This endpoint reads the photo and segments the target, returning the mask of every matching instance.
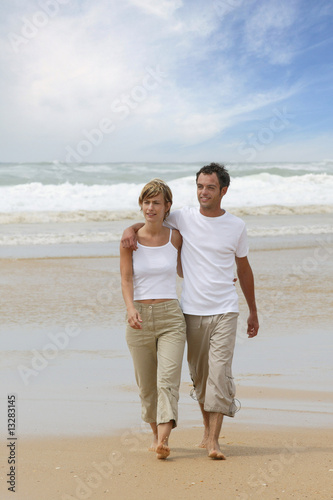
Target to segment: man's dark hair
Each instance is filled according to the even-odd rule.
[[[212,163],[210,164],[202,167],[196,174],[196,182],[198,182],[198,178],[200,174],[211,174],[216,173],[220,186],[220,191],[223,187],[231,185],[230,184],[230,177],[228,172],[224,166],[220,164],[216,163]]]

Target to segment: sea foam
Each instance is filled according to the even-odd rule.
[[[88,212],[125,212],[138,211],[138,197],[144,183],[93,184],[89,185],[78,183],[49,184],[45,185],[40,182],[30,183],[0,187],[0,214],[51,212],[62,212],[77,213],[81,211]],[[263,172],[257,174],[231,178],[231,186],[223,200],[224,207],[248,208],[274,206],[287,207],[333,206],[333,176],[325,173],[298,175],[286,177]],[[188,205],[197,205],[195,179],[192,175],[172,180],[169,183],[174,198],[173,209]]]

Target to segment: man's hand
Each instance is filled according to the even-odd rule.
[[[128,227],[128,228],[124,230],[121,240],[121,244],[123,248],[129,248],[134,251],[137,250],[137,237],[136,233],[132,227]]]
[[[250,314],[247,321],[248,326],[247,330],[247,334],[249,338],[252,338],[256,336],[258,332],[259,326],[258,318],[257,316],[257,312],[250,312]]]

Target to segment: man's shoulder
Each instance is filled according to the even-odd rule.
[[[184,206],[180,208],[173,210],[170,215],[173,214],[177,217],[182,216],[188,217],[193,216],[195,216],[198,212],[198,211],[197,207],[189,206]]]
[[[176,211],[183,212],[197,212],[198,210],[198,208],[193,206],[184,206],[178,209],[176,209]]]
[[[226,211],[225,215],[227,216],[226,219],[230,224],[237,225],[244,228],[245,224],[244,220],[239,217],[235,215],[230,213],[231,212]]]

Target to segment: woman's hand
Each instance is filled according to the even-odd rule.
[[[141,322],[142,324],[142,319],[138,311],[134,308],[135,309],[128,310],[127,317],[128,315],[128,322],[131,327],[135,329],[142,329]]]

